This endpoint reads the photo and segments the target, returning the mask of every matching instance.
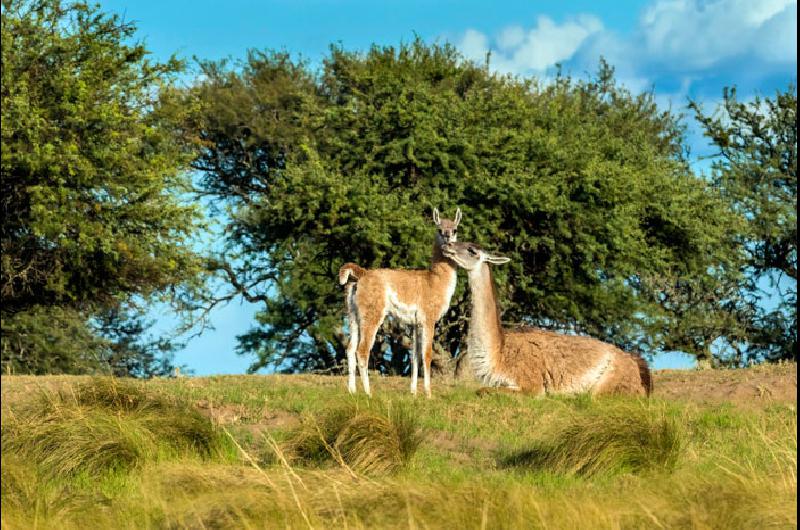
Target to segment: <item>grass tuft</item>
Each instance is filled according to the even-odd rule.
[[[111,472],[127,470],[169,454],[182,454],[207,458],[218,455],[230,454],[227,441],[209,419],[203,416],[187,402],[146,391],[141,383],[107,378],[100,378],[55,393],[47,392],[2,420],[2,454],[13,454],[37,463],[39,468],[50,477],[72,476],[83,473],[94,477]]]
[[[531,448],[512,454],[502,460],[505,467],[521,467],[564,475],[592,476],[625,472],[635,473],[652,469],[673,470],[682,448],[682,435],[677,423],[661,410],[635,404],[600,408],[582,409],[546,427]]]
[[[594,528],[797,528],[797,420],[795,399],[758,404],[630,398],[539,398],[506,394],[475,398],[473,385],[443,386],[435,398],[421,403],[409,397],[406,378],[382,378],[382,401],[346,397],[341,379],[318,376],[263,376],[106,381],[64,376],[40,378],[15,376],[3,377],[1,528],[56,528],[60,530],[166,528]],[[203,401],[219,407],[207,411],[215,417],[234,409],[236,418],[226,415],[222,441],[210,439],[210,458],[174,416],[195,410],[189,404]],[[81,464],[68,471],[55,471],[95,453],[102,439],[126,440],[112,430],[112,422],[122,423],[140,454],[123,468],[109,461],[95,466]],[[537,449],[536,462],[521,462],[524,471],[497,465],[497,456],[509,454],[500,448]],[[398,459],[412,460],[395,475],[368,460]],[[215,457],[225,441],[241,446],[241,459]],[[755,371],[726,371],[724,380],[748,384]],[[62,426],[46,435],[42,424],[49,417]],[[198,415],[200,435],[215,424]],[[708,375],[702,372],[681,373],[690,382]],[[40,399],[30,388],[56,388]],[[422,445],[419,424],[432,432]],[[26,427],[33,427],[38,436],[24,439]],[[51,444],[34,452],[29,449],[43,442]],[[308,414],[298,429],[299,412]],[[303,450],[290,451],[289,441]]]
[[[377,475],[392,473],[407,465],[424,438],[416,419],[405,406],[386,406],[373,402],[365,405],[353,404],[333,409],[318,418],[307,418],[303,425],[288,439],[287,448],[296,461],[308,465],[318,465],[334,461],[358,473]]]

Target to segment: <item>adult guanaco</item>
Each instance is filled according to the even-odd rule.
[[[471,297],[471,310],[467,343],[467,351],[475,374],[486,386],[496,386],[536,394],[570,394],[587,392],[594,395],[615,393],[639,395],[649,395],[652,389],[651,376],[646,361],[637,355],[627,353],[612,345],[590,337],[565,335],[533,328],[504,330],[501,324],[497,295],[489,264],[500,264],[508,262],[509,258],[490,253],[473,243],[449,243],[443,247],[443,254],[467,270]]]

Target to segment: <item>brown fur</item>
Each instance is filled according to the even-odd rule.
[[[458,209],[455,220],[439,219],[438,211],[434,210],[434,219],[437,229],[430,268],[423,270],[385,269],[365,269],[351,263],[346,264],[339,270],[339,283],[345,285],[345,302],[351,326],[350,343],[348,347],[349,380],[348,385],[351,392],[355,392],[355,366],[357,362],[365,391],[369,393],[367,370],[369,356],[378,330],[387,315],[393,315],[402,322],[414,325],[415,334],[414,349],[412,353],[412,392],[416,393],[417,355],[421,352],[425,377],[425,392],[430,397],[430,368],[435,324],[447,310],[456,283],[456,269],[454,264],[441,253],[443,243],[455,241],[457,228],[461,215]]]
[[[495,287],[487,260],[492,259],[501,264],[505,258],[490,255],[475,245],[468,243],[453,243],[445,246],[444,253],[469,271],[472,307],[468,340],[469,355],[473,356],[472,362],[478,375],[488,384],[494,386],[506,385],[521,391],[537,394],[555,394],[587,392],[594,394],[620,394],[649,395],[652,387],[650,372],[645,361],[638,356],[627,353],[612,345],[590,337],[566,335],[534,328],[520,328],[512,331],[504,330],[501,325]]]
[[[354,263],[346,263],[339,269],[339,282],[342,286],[349,282],[354,282],[361,278],[367,271],[365,269]]]
[[[339,283],[345,286],[345,307],[348,314],[352,312],[351,302],[353,293],[355,292],[356,282],[366,274],[367,270],[354,263],[346,263],[339,269]]]

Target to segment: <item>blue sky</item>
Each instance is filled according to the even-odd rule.
[[[665,0],[604,2],[576,0],[567,2],[537,1],[495,2],[459,1],[350,1],[160,0],[102,0],[102,9],[119,13],[139,27],[138,34],[158,60],[174,54],[190,60],[194,55],[202,59],[243,58],[248,48],[284,49],[318,64],[331,43],[341,43],[346,49],[365,49],[373,43],[392,44],[412,40],[416,34],[428,41],[452,42],[469,58],[481,59],[491,50],[494,70],[522,75],[551,76],[557,63],[576,76],[595,70],[601,55],[616,67],[618,78],[633,91],[653,89],[660,105],[684,108],[689,97],[701,101],[709,111],[719,102],[723,86],[737,85],[741,98],[751,98],[757,93],[769,95],[797,80],[797,0]],[[178,362],[187,364],[199,375],[243,372],[252,360],[235,355],[236,335],[248,330],[256,307],[245,303],[232,303],[212,313],[213,329],[194,339],[177,356]],[[689,366],[689,359],[679,354],[666,354],[656,359],[655,368]],[[710,148],[689,122],[689,139],[696,157],[709,154]],[[158,315],[164,329],[173,321],[168,312]],[[706,165],[698,159],[695,165],[700,169]]]

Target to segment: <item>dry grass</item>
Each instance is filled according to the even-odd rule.
[[[43,392],[35,400],[3,414],[2,433],[2,455],[14,455],[36,463],[40,471],[53,478],[81,474],[95,477],[137,467],[166,453],[183,453],[208,458],[232,453],[219,430],[187,402],[145,390],[141,383],[110,378],[99,379],[55,392]]]
[[[645,402],[631,404],[623,402],[612,407],[595,408],[577,411],[555,418],[540,432],[530,448],[515,452],[504,459],[505,466],[523,467],[565,475],[578,475],[590,477],[597,475],[630,472],[639,472],[656,469],[670,471],[674,468],[681,451],[682,437],[675,420],[667,415],[663,408],[652,406]]]
[[[447,387],[431,400],[411,400],[406,386],[388,382],[380,400],[352,399],[339,379],[284,378],[242,377],[141,383],[106,380],[67,380],[40,396],[3,403],[2,528],[114,529],[199,528],[568,528],[796,528],[796,410],[793,404],[778,403],[759,409],[702,403],[624,399],[538,399],[505,395],[477,398],[471,388]],[[241,449],[242,458],[232,458],[227,436],[194,408],[199,401],[242,409],[242,419],[224,425]],[[534,460],[511,468],[501,465],[507,456],[537,449]],[[111,440],[137,455],[123,466],[125,452],[113,447],[97,452],[98,444]],[[297,430],[294,423],[270,423],[273,413],[305,419]],[[419,435],[424,428],[447,436],[447,445]],[[260,461],[250,455],[270,450],[273,457]],[[38,434],[23,433],[25,425]],[[120,427],[108,426],[113,417]]]
[[[326,411],[320,417],[307,416],[303,424],[289,439],[286,448],[295,461],[307,465],[317,465],[329,462],[335,462],[357,473],[374,475],[395,473],[409,462],[422,441],[422,431],[416,419],[405,405],[385,405],[378,401],[353,403]]]

